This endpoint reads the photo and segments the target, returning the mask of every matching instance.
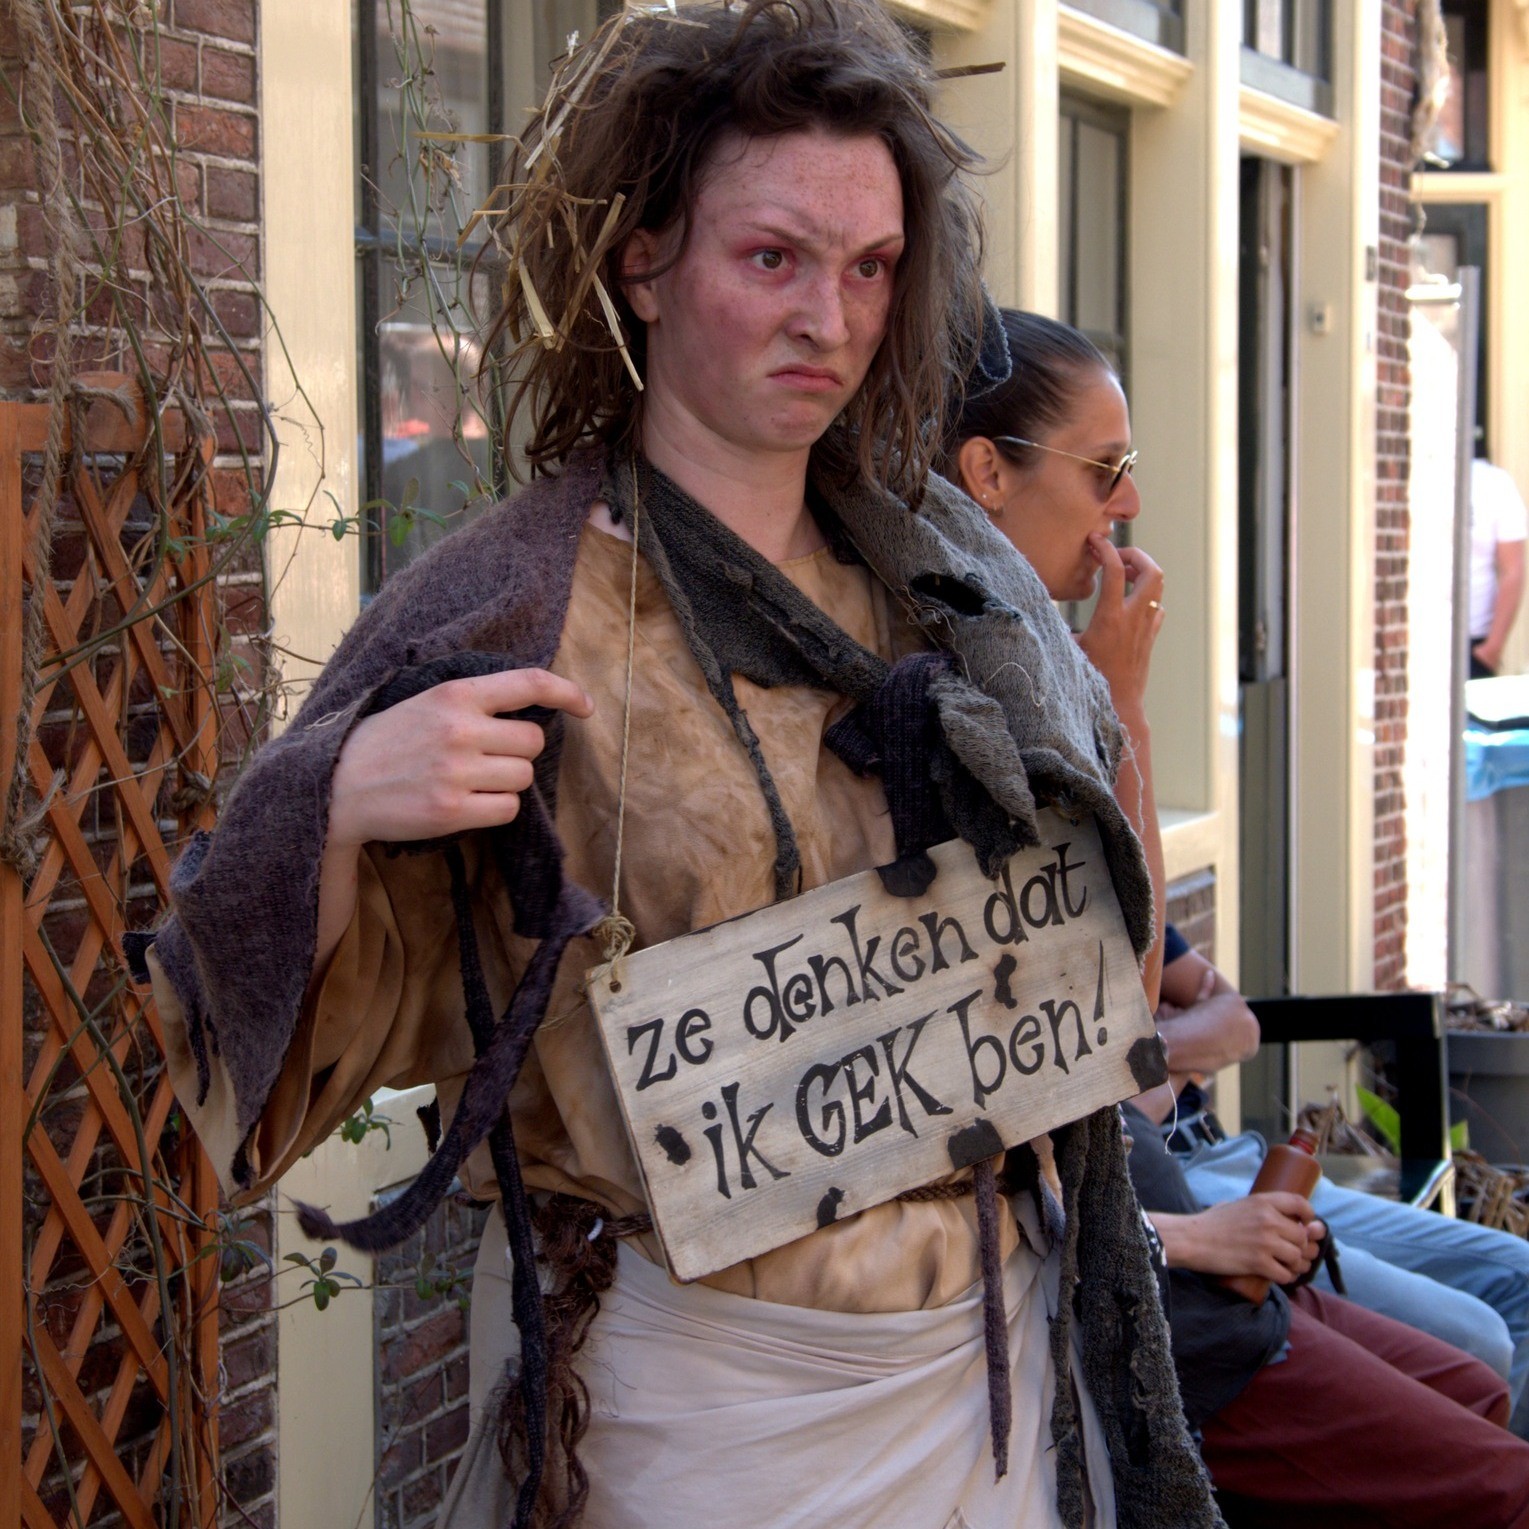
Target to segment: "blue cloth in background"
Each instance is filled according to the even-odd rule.
[[[1529,729],[1514,729],[1495,731],[1467,727],[1464,731],[1466,801],[1483,800],[1503,790],[1529,785]]]

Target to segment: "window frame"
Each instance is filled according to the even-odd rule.
[[[1065,90],[1058,97],[1059,161],[1064,137],[1071,136],[1069,156],[1070,183],[1063,185],[1060,162],[1058,173],[1058,228],[1060,245],[1064,213],[1068,222],[1066,247],[1074,258],[1064,263],[1060,246],[1058,252],[1058,313],[1063,320],[1078,327],[1099,347],[1119,358],[1122,384],[1129,395],[1130,361],[1130,248],[1131,110]],[[1077,325],[1078,171],[1077,124],[1083,124],[1115,136],[1118,142],[1116,217],[1115,305],[1119,328],[1113,334]]]
[[[1242,19],[1243,39],[1240,52],[1240,83],[1307,111],[1331,118],[1334,114],[1333,69],[1334,47],[1334,8],[1332,0],[1243,0]],[[1260,19],[1275,6],[1281,35],[1279,56],[1264,52],[1247,39],[1257,36]],[[1308,52],[1311,68],[1306,66]]]
[[[1462,144],[1460,160],[1450,161],[1426,154],[1417,169],[1444,174],[1464,174],[1490,172],[1493,168],[1491,113],[1492,74],[1491,67],[1492,27],[1492,6],[1462,0],[1442,0],[1440,11],[1444,22],[1457,17],[1463,25],[1465,40],[1464,56],[1460,59]]]
[[[352,0],[354,39],[354,87],[357,97],[355,262],[358,311],[357,356],[359,397],[361,503],[375,508],[383,498],[381,319],[380,293],[389,254],[398,247],[396,235],[384,228],[377,193],[380,157],[386,150],[379,137],[378,90],[381,74],[379,59],[379,25],[385,0]],[[505,0],[483,0],[486,131],[495,135],[505,132]],[[386,582],[387,528],[380,511],[374,509],[361,514],[362,601],[370,600]],[[427,237],[414,250],[434,259],[455,259],[458,254],[454,241]],[[498,185],[503,157],[502,144],[490,142],[487,146],[487,185]],[[501,475],[496,452],[490,460],[498,488]]]

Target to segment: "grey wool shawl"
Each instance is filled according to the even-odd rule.
[[[392,580],[349,630],[288,729],[259,750],[231,793],[215,833],[195,837],[171,875],[172,912],[152,937],[154,957],[181,1003],[204,1097],[214,1065],[233,1097],[238,1138],[246,1143],[275,1085],[296,1031],[315,951],[319,879],[334,764],[350,730],[383,690],[413,669],[463,653],[502,655],[503,667],[548,667],[556,654],[567,610],[580,533],[607,471],[603,453],[585,450],[443,542]],[[857,551],[936,647],[952,653],[963,682],[932,689],[948,744],[1014,821],[1019,842],[1038,843],[1038,804],[1094,814],[1133,945],[1142,954],[1152,945],[1152,890],[1141,847],[1110,790],[1124,742],[1102,679],[1082,655],[1033,571],[964,494],[935,477],[917,513],[864,483],[845,490],[831,474],[814,472],[814,487]],[[1076,1311],[1086,1378],[1109,1440],[1121,1526],[1208,1529],[1220,1523],[1197,1451],[1184,1428],[1162,1313],[1124,1157],[1117,1112],[1109,1109],[1056,1134],[1066,1213],[1062,1304],[1052,1336],[1060,1360]],[[1060,1384],[1053,1416],[1062,1521],[1081,1527],[1085,1516],[1076,1413]],[[224,1171],[236,1187],[248,1187],[255,1177],[242,1145]],[[537,783],[550,800],[555,790],[556,748],[547,750]],[[600,910],[588,897],[588,925]]]

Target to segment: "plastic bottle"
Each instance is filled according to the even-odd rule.
[[[1321,1167],[1315,1156],[1317,1139],[1311,1131],[1299,1127],[1294,1131],[1288,1144],[1277,1144],[1270,1148],[1249,1192],[1253,1194],[1284,1191],[1298,1194],[1309,1199],[1321,1177]],[[1223,1282],[1255,1305],[1261,1305],[1269,1294],[1270,1280],[1249,1275],[1223,1278]]]

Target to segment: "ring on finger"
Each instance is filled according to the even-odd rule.
[[[1160,601],[1150,599],[1147,603],[1148,608],[1157,611],[1162,611],[1164,608]]]

